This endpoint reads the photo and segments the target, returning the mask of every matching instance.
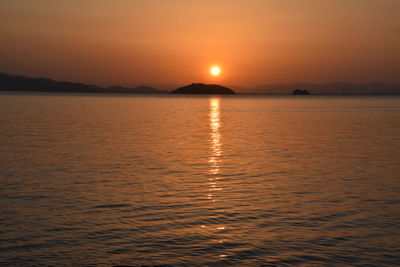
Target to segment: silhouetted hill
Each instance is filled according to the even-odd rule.
[[[83,83],[64,82],[56,81],[51,79],[43,78],[34,78],[22,76],[15,76],[3,73],[0,73],[0,90],[5,91],[30,91],[53,92],[73,92],[96,93],[166,93],[166,91],[156,89],[151,87],[143,86],[131,88],[127,87],[116,86],[108,87],[102,87],[94,85],[82,84]]]
[[[230,89],[219,85],[211,84],[193,83],[193,84],[182,87],[170,92],[172,94],[237,94],[232,90]]]
[[[308,90],[296,89],[292,92],[292,95],[310,95],[310,92]]]

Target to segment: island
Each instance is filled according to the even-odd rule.
[[[310,92],[309,91],[304,89],[305,90],[299,89],[295,89],[292,93],[292,95],[310,95]]]
[[[191,85],[188,85],[169,92],[171,94],[236,94],[233,90],[223,86],[214,84],[213,84],[192,83]]]

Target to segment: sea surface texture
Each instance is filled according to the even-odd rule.
[[[400,260],[400,97],[238,96],[193,96],[162,95],[158,96],[128,95],[9,94],[1,93],[0,101],[0,264],[15,266],[147,265],[206,266],[399,266]]]

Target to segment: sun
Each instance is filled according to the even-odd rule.
[[[216,66],[214,66],[210,68],[210,71],[211,75],[215,76],[219,76],[221,72],[221,71],[220,67]]]

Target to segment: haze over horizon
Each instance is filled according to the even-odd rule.
[[[185,84],[194,82],[215,83],[249,87],[261,84],[307,82],[315,83],[344,82],[367,83],[371,82],[400,83],[398,72],[400,65],[400,20],[398,16],[400,9],[400,1],[392,0],[312,1],[250,1],[202,1],[84,1],[6,1],[0,0],[0,58],[0,72],[104,85],[140,85]],[[212,77],[207,70],[214,65],[221,66],[221,76]]]

